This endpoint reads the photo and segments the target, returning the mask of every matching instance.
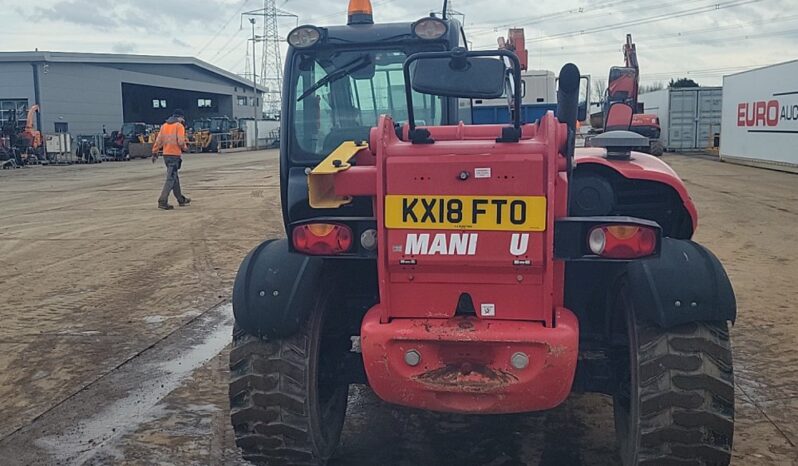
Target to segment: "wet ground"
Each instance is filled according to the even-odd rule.
[[[195,201],[190,208],[164,212],[154,209],[163,169],[142,161],[94,166],[40,167],[0,173],[0,371],[0,464],[177,464],[241,464],[227,419],[227,345],[231,330],[229,294],[236,267],[245,253],[263,238],[281,234],[275,152],[188,156],[181,176],[187,192]],[[709,159],[671,156],[665,158],[685,179],[702,215],[697,240],[711,247],[725,264],[737,290],[740,317],[732,332],[737,380],[737,416],[734,464],[745,465],[798,465],[798,319],[795,284],[798,271],[798,179],[795,175],[719,163]],[[332,464],[616,465],[611,400],[597,395],[573,395],[562,407],[546,413],[506,416],[442,415],[389,406],[379,401],[366,387],[352,387],[343,442]]]

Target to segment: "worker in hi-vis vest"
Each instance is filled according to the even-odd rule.
[[[158,209],[170,210],[175,208],[168,203],[169,195],[172,190],[176,199],[181,207],[188,206],[192,200],[182,194],[178,172],[182,164],[182,153],[188,151],[184,123],[184,114],[182,110],[176,109],[168,120],[161,127],[152,149],[152,160],[154,164],[157,159],[159,151],[163,151],[164,162],[167,169],[165,182],[158,203]]]

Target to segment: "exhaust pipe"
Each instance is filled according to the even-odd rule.
[[[567,160],[567,175],[570,181],[573,169],[576,137],[576,125],[578,114],[579,86],[581,77],[580,72],[577,66],[571,63],[567,63],[562,67],[559,77],[559,84],[557,94],[558,103],[557,110],[557,117],[560,122],[566,124],[568,129],[568,136],[565,148],[563,152]],[[568,183],[568,210],[570,214],[571,200],[571,191],[573,183]]]
[[[557,117],[560,122],[566,123],[569,129],[575,131],[578,112],[579,86],[581,77],[578,67],[572,63],[568,63],[563,66],[560,72],[557,94],[558,103],[557,110]]]

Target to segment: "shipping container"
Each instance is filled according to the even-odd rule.
[[[723,160],[798,172],[798,60],[788,62],[726,76],[722,79],[724,85],[721,146],[720,153]]]
[[[721,131],[721,122],[722,88],[718,87],[690,88],[666,89],[643,94],[638,98],[644,105],[644,113],[657,115],[660,121],[661,133],[660,140],[667,151],[701,151],[713,146],[713,136]]]

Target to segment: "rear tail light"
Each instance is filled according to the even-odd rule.
[[[343,253],[349,251],[352,245],[352,230],[348,226],[339,224],[317,223],[312,223],[299,226],[294,228],[292,236],[294,247],[299,251],[311,255],[333,255]]]
[[[630,259],[646,257],[655,254],[657,246],[657,231],[653,228],[634,225],[601,225],[593,228],[588,235],[588,245],[591,252],[600,257],[612,259]]]

